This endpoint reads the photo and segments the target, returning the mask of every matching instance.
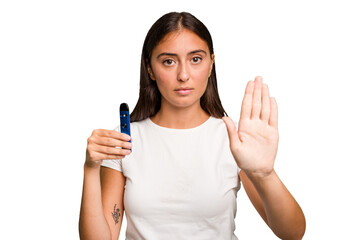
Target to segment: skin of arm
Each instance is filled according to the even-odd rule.
[[[274,163],[277,152],[279,135],[278,134],[278,119],[277,104],[274,98],[270,98],[268,86],[262,83],[262,77],[256,77],[254,81],[249,81],[246,87],[244,98],[242,104],[241,112],[238,129],[229,117],[222,117],[225,123],[228,131],[231,151],[237,164],[242,170],[239,174],[249,198],[256,209],[264,220],[276,235],[282,239],[301,239],[305,232],[305,217],[300,207],[279,178],[274,169]]]
[[[121,227],[123,218],[124,208],[123,204],[124,190],[126,179],[123,174],[123,173],[110,168],[105,167],[101,167],[100,173],[101,179],[101,190],[103,211],[107,222],[110,229],[112,239],[118,239],[120,234]]]
[[[102,204],[101,189],[100,178],[100,167],[94,168],[89,167],[84,164],[84,178],[82,199],[81,206],[79,222],[79,231],[80,239],[88,240],[95,239],[111,239],[111,234],[109,226],[105,218],[103,209]]]
[[[243,170],[239,174],[245,190],[250,200],[255,208],[266,223],[279,238],[284,239],[302,239],[305,232],[305,228],[306,224],[304,215],[300,207],[277,175],[275,171],[265,178],[258,179],[257,177],[249,178]]]
[[[123,200],[125,180],[123,173],[106,167],[101,167],[101,164],[104,159],[121,159],[132,152],[130,150],[132,144],[127,142],[131,137],[115,131],[99,129],[94,131],[90,138],[89,136],[86,156],[86,160],[84,166],[84,178],[82,198],[79,221],[79,231],[80,239],[90,240],[95,239],[109,240],[119,238],[124,209],[123,204]]]

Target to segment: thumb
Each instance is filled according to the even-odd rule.
[[[240,144],[240,142],[236,127],[233,121],[230,117],[222,117],[222,119],[225,123],[227,128],[228,136],[229,134],[230,146],[231,148]]]

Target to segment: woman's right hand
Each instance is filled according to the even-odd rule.
[[[103,160],[118,159],[123,159],[127,155],[131,153],[130,149],[132,148],[132,144],[128,141],[132,139],[129,135],[115,131],[111,130],[97,129],[92,132],[92,135],[88,138],[87,143],[86,157],[85,166],[95,168],[100,166]]]

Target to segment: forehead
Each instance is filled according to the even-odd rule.
[[[169,52],[179,53],[183,52],[187,53],[192,51],[194,50],[201,49],[207,52],[209,52],[209,48],[208,47],[207,42],[200,38],[198,35],[191,31],[187,29],[181,29],[181,30],[168,33],[165,36],[158,44],[155,48],[154,47],[153,53]]]

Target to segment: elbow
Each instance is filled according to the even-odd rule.
[[[304,215],[302,211],[302,213],[301,216],[298,222],[297,227],[295,233],[296,231],[296,238],[292,238],[295,239],[301,240],[305,234],[306,228],[306,220]]]
[[[306,228],[306,220],[304,216],[303,217],[303,218],[299,227],[298,226],[297,236],[295,237],[298,237],[293,239],[297,239],[301,240],[305,234]]]
[[[305,233],[305,231],[292,231],[294,232],[283,234],[285,233],[278,233],[274,232],[274,233],[279,239],[286,240],[299,240],[303,239],[303,237]]]
[[[296,224],[295,222],[290,229],[289,227],[286,231],[274,231],[273,229],[274,234],[281,239],[286,240],[300,240],[304,237],[306,229],[306,222],[305,217],[304,217],[298,220]]]
[[[281,239],[286,240],[300,240],[304,237],[306,229],[306,222],[305,217],[303,214],[301,218],[296,221],[292,224],[287,226],[277,227],[271,227],[269,224],[269,226],[276,236]]]
[[[92,226],[88,226],[80,221],[78,226],[79,228],[79,239],[82,240],[96,240],[100,239],[105,240],[113,240],[109,231],[98,231],[101,229],[97,229]]]

